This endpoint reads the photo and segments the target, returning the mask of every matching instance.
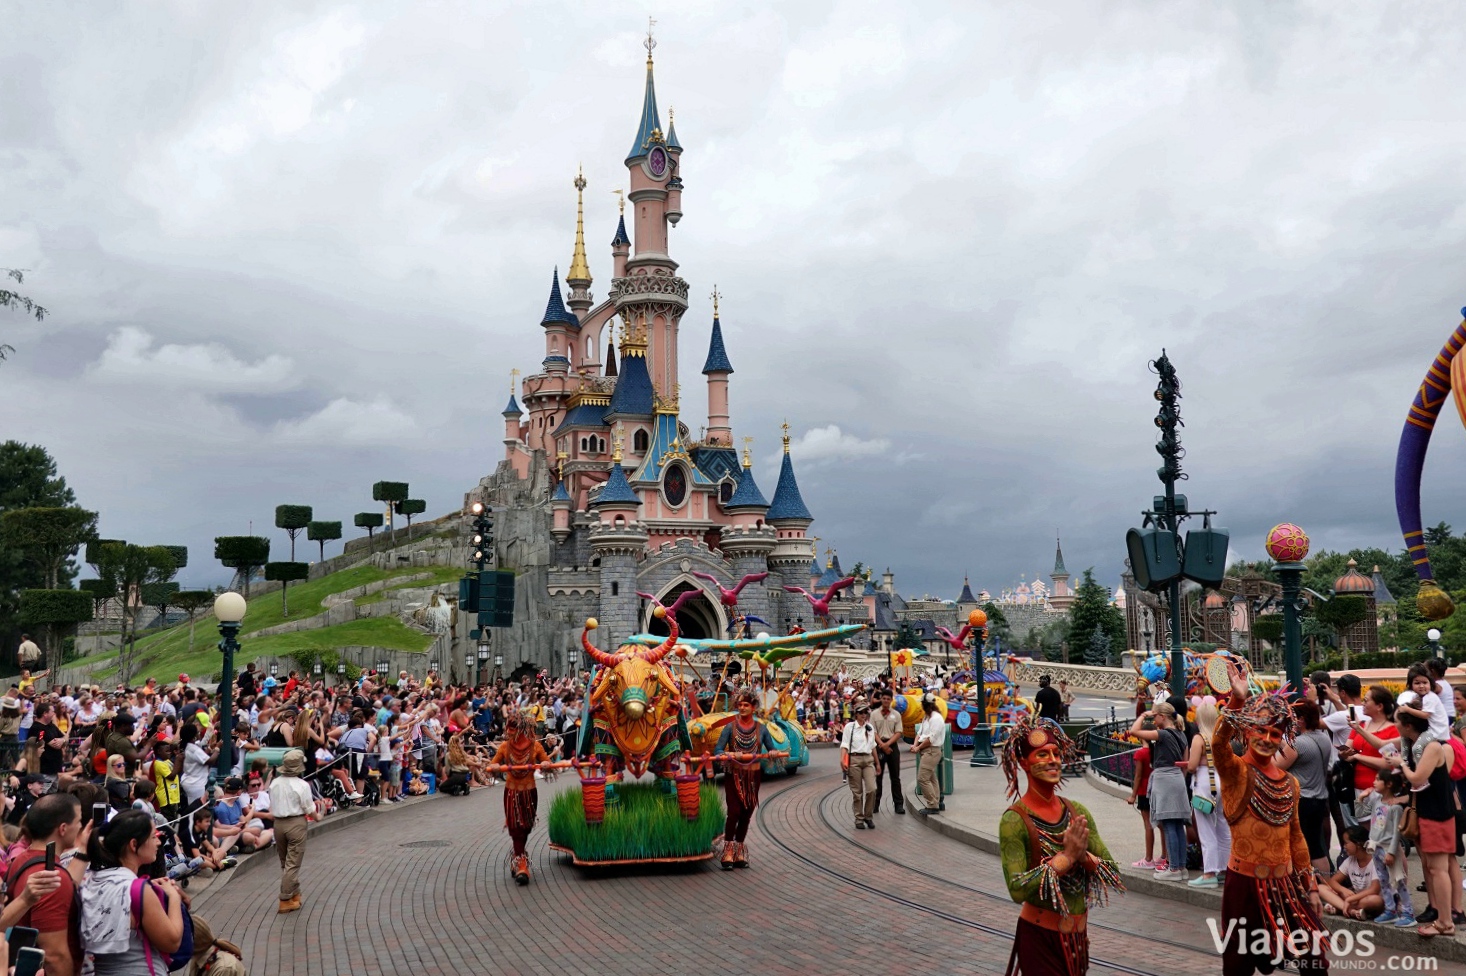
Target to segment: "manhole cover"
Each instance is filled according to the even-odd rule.
[[[399,844],[398,847],[409,848],[442,848],[451,846],[451,842],[446,840],[424,840]]]

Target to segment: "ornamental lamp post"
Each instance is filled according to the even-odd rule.
[[[1433,658],[1442,658],[1444,655],[1443,649],[1439,643],[1442,633],[1439,629],[1432,627],[1427,632],[1427,637]]]
[[[487,643],[482,642],[478,645],[477,656],[477,663],[478,667],[476,684],[483,684],[483,672],[490,656]]]
[[[313,674],[319,678],[323,673],[323,665],[320,659],[316,659],[312,667]]]
[[[1284,616],[1284,658],[1286,679],[1294,697],[1301,695],[1303,671],[1301,623],[1299,614],[1304,567],[1303,562],[1309,552],[1310,542],[1304,530],[1292,523],[1281,523],[1268,532],[1265,548],[1275,563],[1274,567],[1282,587],[1282,605]]]
[[[501,669],[503,664],[503,657],[501,653],[497,653],[494,657],[494,676],[496,680],[499,678]]]
[[[247,610],[246,600],[239,594],[231,591],[220,594],[215,600],[214,610],[222,640],[218,646],[223,656],[218,722],[220,748],[217,773],[221,781],[229,777],[233,765],[233,698],[232,691],[235,678],[234,655],[241,648],[237,640],[240,624]]]
[[[991,742],[992,730],[988,720],[986,682],[983,655],[988,617],[982,609],[973,609],[969,615],[968,622],[971,627],[970,636],[973,642],[974,680],[976,684],[980,711],[979,722],[973,732],[973,751],[968,764],[972,767],[997,765]]]
[[[278,676],[279,667],[278,663],[272,662],[269,666],[269,675],[273,678]]]

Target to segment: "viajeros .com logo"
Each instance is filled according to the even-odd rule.
[[[1374,933],[1367,929],[1358,932],[1345,928],[1324,932],[1284,929],[1280,918],[1274,928],[1248,927],[1246,918],[1229,920],[1225,929],[1214,918],[1206,920],[1218,954],[1231,946],[1253,955],[1266,956],[1276,968],[1287,958],[1327,951],[1333,958],[1332,968],[1336,971],[1432,972],[1439,970],[1439,960],[1431,956],[1396,954],[1381,957],[1374,942]]]

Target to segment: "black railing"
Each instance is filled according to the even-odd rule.
[[[1089,729],[1086,737],[1090,768],[1101,777],[1126,787],[1132,785],[1134,769],[1134,757],[1137,744],[1129,740],[1126,733],[1132,723],[1124,720],[1098,724]]]

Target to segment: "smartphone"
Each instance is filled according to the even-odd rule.
[[[31,927],[15,926],[7,930],[6,935],[9,947],[9,957],[8,966],[12,968],[16,964],[19,952],[23,949],[35,946],[39,931]]]
[[[109,818],[110,806],[106,803],[93,803],[91,823],[94,829],[107,822]]]
[[[46,846],[44,868],[47,871],[55,871],[57,866],[57,847],[56,842],[51,842]]]
[[[35,976],[40,971],[45,959],[45,952],[37,948],[30,947],[20,950],[13,972],[13,976]]]

